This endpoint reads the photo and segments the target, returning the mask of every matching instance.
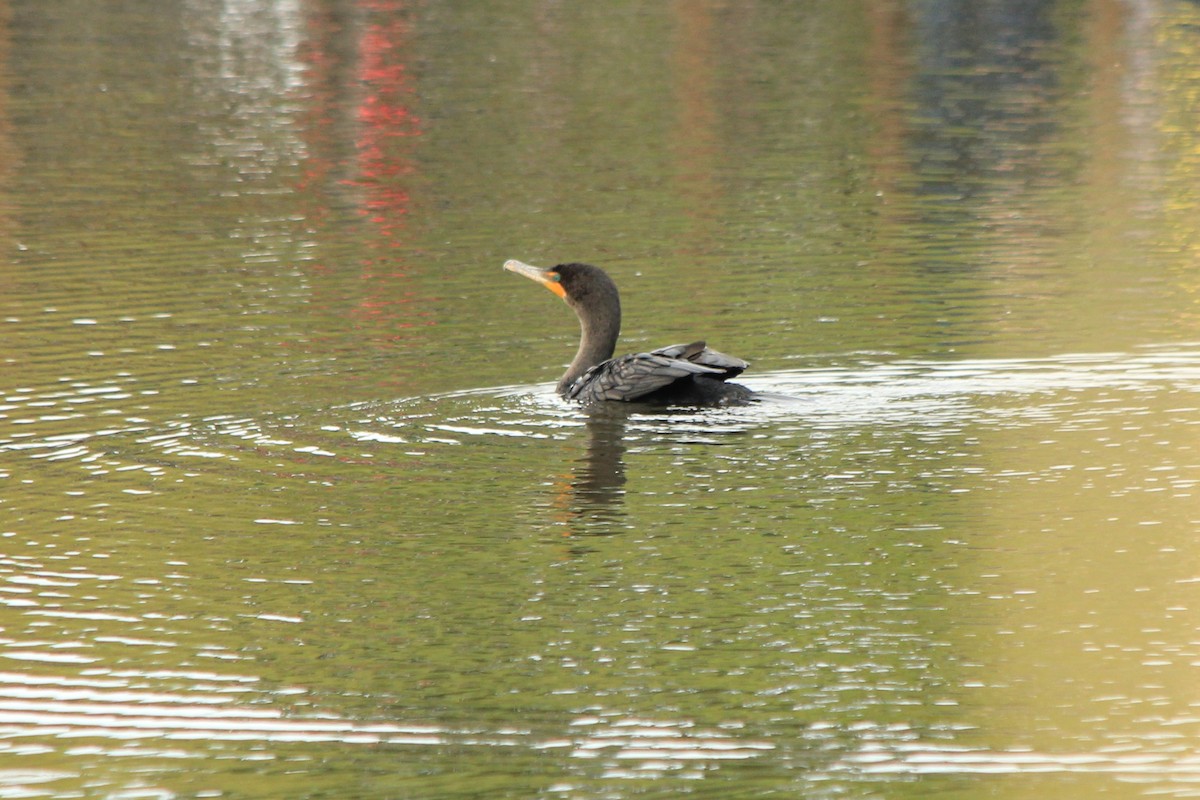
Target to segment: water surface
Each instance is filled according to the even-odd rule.
[[[0,3],[0,364],[0,795],[67,797],[991,797],[1196,796],[1200,782],[1196,533],[1200,528],[1197,125],[1200,10],[1193,2],[507,4],[379,0]],[[698,338],[754,362],[744,379],[764,400],[735,410],[581,413],[551,390],[575,346],[577,323],[557,298],[500,270],[508,257],[539,264],[585,259],[607,267],[624,291],[627,350]]]

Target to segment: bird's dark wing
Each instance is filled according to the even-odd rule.
[[[722,380],[726,380],[742,373],[750,365],[745,361],[708,348],[703,340],[690,343],[674,345],[653,350],[651,354],[676,359],[684,360],[716,370],[722,374],[710,376]]]
[[[599,401],[632,401],[656,391],[682,378],[702,373],[718,379],[723,378],[721,369],[683,359],[675,358],[656,352],[650,353],[638,353],[611,359],[591,368],[576,380],[563,395],[565,399],[589,403]]]

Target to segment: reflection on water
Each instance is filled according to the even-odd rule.
[[[570,481],[567,500],[569,511],[580,527],[579,533],[594,530],[588,523],[605,523],[607,532],[616,532],[607,525],[620,522],[623,516],[621,507],[626,481],[624,457],[626,449],[625,441],[627,420],[624,409],[600,409],[586,416],[587,439],[586,452],[578,462]]]
[[[469,579],[476,533],[459,540],[436,522],[438,495],[429,495],[428,523],[404,533],[438,537],[459,564],[410,547],[385,577],[373,568],[396,557],[326,499],[307,511],[285,504],[228,502],[224,513],[262,531],[243,545],[224,535],[221,561],[199,549],[150,564],[122,543],[76,540],[71,549],[7,532],[1,601],[12,615],[0,657],[37,669],[0,674],[0,721],[6,753],[67,753],[148,760],[200,757],[195,747],[253,746],[257,758],[295,760],[276,748],[330,744],[557,754],[582,764],[600,761],[606,778],[701,777],[716,767],[765,760],[825,781],[919,775],[1060,774],[1197,777],[1197,759],[1155,739],[1159,721],[1187,725],[1188,710],[1154,698],[1175,669],[1194,663],[1187,600],[1123,585],[1104,561],[1141,547],[1179,553],[1194,523],[1195,461],[1192,445],[1168,432],[1193,427],[1200,382],[1200,349],[1176,346],[1029,360],[879,361],[759,375],[767,399],[751,406],[687,414],[621,409],[587,415],[556,400],[548,386],[516,387],[327,409],[307,419],[221,417],[38,437],[41,410],[77,397],[120,404],[116,387],[72,386],[51,397],[25,391],[8,396],[5,414],[19,433],[0,445],[11,481],[43,461],[113,485],[79,482],[59,523],[79,526],[91,516],[112,526],[113,491],[168,507],[195,494],[182,487],[271,471],[311,485],[374,483],[370,498],[447,468],[476,476],[468,518],[494,516],[501,489],[561,544],[567,561],[543,560],[544,543],[516,541],[508,554],[539,577],[515,582],[512,613],[496,621],[514,648],[494,676],[521,697],[545,679],[567,702],[560,715],[547,709],[519,722],[472,711],[443,720],[435,705],[393,716],[389,684],[451,688],[443,665],[400,662],[363,688],[368,705],[350,714],[319,669],[283,683],[273,667],[285,642],[349,667],[339,650],[357,640],[349,621],[408,637],[423,607]],[[1072,720],[1084,704],[1099,715],[1077,734],[1063,721],[1046,730],[1053,748],[1033,731],[1002,749],[980,741],[979,698],[992,694],[1008,714],[1045,690],[1055,693]],[[1115,694],[1110,670],[1075,669],[1070,691],[1043,681],[1040,654],[1054,653],[1059,659],[1122,654],[1141,659],[1158,677]],[[581,697],[635,695],[676,660],[692,661],[699,685],[675,695],[673,713],[657,701],[632,713]],[[350,529],[353,547],[370,549],[372,561],[337,577],[338,551],[311,538],[314,530]],[[356,578],[365,602],[380,582],[379,610],[320,610],[319,596]],[[1140,542],[1116,531],[1094,541],[1093,519],[1115,514],[1158,534]],[[1040,568],[1028,560],[1083,545],[1091,549],[1089,569]],[[213,568],[241,584],[220,605],[190,594]],[[1168,558],[1159,569],[1180,589],[1196,582],[1193,565]],[[581,588],[611,597],[599,619],[573,605]],[[1135,475],[1126,464],[1147,443],[1163,450],[1148,473]],[[418,614],[407,624],[386,623],[397,591]],[[706,683],[722,687],[729,700],[709,709],[693,693]],[[596,776],[585,766],[562,775],[563,786],[589,787]],[[468,572],[450,583],[425,583],[425,568]],[[1151,700],[1162,712],[1103,731]],[[621,566],[610,549],[587,534],[622,534]],[[43,774],[46,786],[71,786],[79,772]],[[25,520],[49,511],[27,498],[15,504]],[[705,521],[673,533],[680,509]],[[289,549],[285,558],[257,556],[265,541]],[[520,459],[506,444],[539,448],[534,460]],[[380,483],[378,463],[408,472]],[[998,651],[976,638],[1006,635],[1011,640]],[[777,717],[785,709],[804,722],[800,730]],[[1127,492],[1147,494],[1149,505],[1121,500]],[[233,530],[218,516],[207,521],[211,531]],[[68,418],[78,426],[93,419],[82,411]],[[512,481],[484,477],[499,466]],[[1030,507],[996,514],[1015,500]],[[1078,614],[1078,629],[1057,629]],[[9,788],[36,786],[17,777]]]

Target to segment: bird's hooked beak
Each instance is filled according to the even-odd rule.
[[[566,292],[562,285],[559,273],[551,269],[543,269],[515,260],[507,260],[504,265],[505,270],[516,273],[532,280],[542,285],[559,297],[565,299]]]

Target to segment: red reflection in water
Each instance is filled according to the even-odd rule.
[[[413,91],[404,59],[408,51],[406,46],[410,33],[403,0],[361,0],[359,7],[370,15],[371,21],[365,26],[359,39],[358,83],[366,90],[357,107],[358,131],[356,142],[358,177],[350,182],[363,190],[362,212],[378,227],[379,236],[375,241],[389,247],[401,246],[400,234],[411,200],[404,181],[414,170],[408,151],[410,143],[406,140],[420,134],[419,120],[411,110]],[[394,284],[398,281],[407,283],[407,272],[386,253],[364,262],[362,277],[372,288],[353,311],[356,317],[391,321],[392,326],[402,328],[434,324],[426,312],[414,306],[415,294],[407,285],[402,289]],[[403,332],[378,333],[376,339],[393,340],[405,338]]]
[[[411,150],[422,129],[413,108],[416,94],[406,60],[410,55],[411,26],[406,0],[332,0],[312,3],[307,20],[308,35],[301,55],[307,67],[304,123],[310,153],[299,186],[301,193],[313,200],[307,219],[310,225],[328,218],[330,209],[349,202],[371,225],[361,238],[356,279],[349,285],[336,279],[347,274],[335,265],[317,266],[316,270],[332,279],[325,287],[329,300],[320,304],[340,315],[348,313],[368,340],[383,347],[411,338],[411,328],[433,325],[429,300],[417,294],[400,248],[404,245],[403,231],[411,200],[409,183],[415,171]]]
[[[358,6],[373,18],[365,27],[360,38],[359,49],[361,57],[358,73],[359,84],[365,88],[365,94],[358,106],[359,134],[356,142],[359,178],[352,182],[364,189],[364,212],[379,226],[386,239],[394,238],[411,201],[402,179],[413,171],[404,140],[420,134],[419,120],[410,109],[413,92],[404,60],[405,46],[410,33],[404,14],[404,0],[362,0]]]

